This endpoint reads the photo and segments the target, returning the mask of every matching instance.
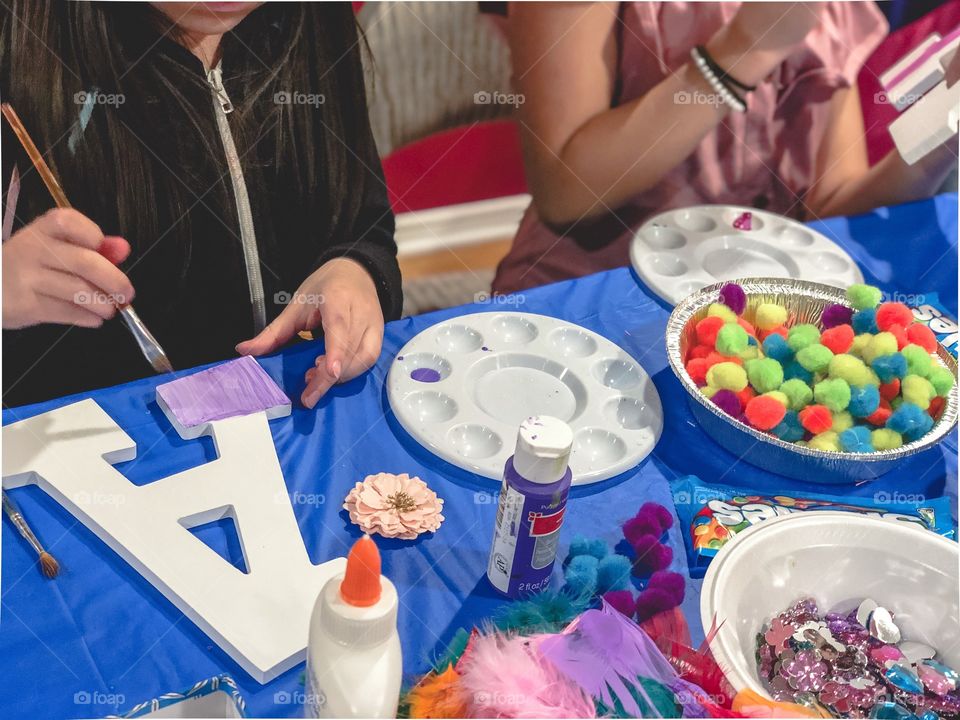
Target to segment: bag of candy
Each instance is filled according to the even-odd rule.
[[[950,500],[944,497],[930,499],[905,493],[877,492],[873,498],[847,498],[825,495],[798,497],[783,494],[763,495],[731,486],[705,484],[697,476],[689,475],[673,483],[673,495],[687,554],[690,577],[703,577],[711,560],[732,536],[761,521],[792,513],[822,510],[842,511],[874,515],[894,522],[911,522],[946,537],[955,538],[955,528],[950,513]]]

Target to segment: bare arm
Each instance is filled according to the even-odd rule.
[[[510,6],[509,35],[516,84],[525,97],[520,116],[528,178],[539,214],[548,224],[563,225],[604,213],[654,185],[693,151],[704,136],[730,111],[720,103],[680,104],[675,99],[678,93],[715,94],[693,65],[687,64],[639,98],[611,109],[616,73],[617,3],[515,3]],[[748,2],[732,24],[719,29],[706,46],[717,62],[745,83],[754,84],[766,77],[817,22],[815,12],[803,4],[787,5]]]
[[[832,100],[830,129],[817,159],[817,179],[804,202],[810,217],[822,217],[862,213],[881,206],[908,202],[930,196],[940,187],[957,161],[955,150],[956,141],[948,142],[912,166],[905,163],[896,149],[891,150],[882,160],[872,167],[868,166],[865,136],[859,94],[855,86],[850,89],[836,92]]]

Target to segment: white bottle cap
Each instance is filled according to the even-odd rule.
[[[513,462],[514,468],[519,475],[529,481],[542,484],[548,484],[560,480],[567,470],[573,439],[573,432],[566,423],[553,416],[531,416],[522,422],[519,429]]]

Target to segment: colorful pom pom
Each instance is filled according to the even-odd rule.
[[[945,405],[945,398],[941,396],[935,396],[932,400],[926,412],[935,420],[938,420]]]
[[[897,378],[895,378],[890,381],[879,386],[879,391],[881,398],[889,402],[895,398],[900,394],[901,381]],[[905,360],[904,362],[904,370],[905,368]]]
[[[685,368],[692,381],[699,386],[706,383],[706,376],[710,366],[705,358],[695,358],[690,360],[686,363]]]
[[[595,557],[599,560],[608,555],[608,548],[606,543],[600,538],[591,538],[581,535],[576,535],[571,542],[569,548],[567,558],[567,562],[580,555],[587,555]]]
[[[726,322],[721,318],[713,316],[704,318],[696,323],[695,330],[696,335],[699,343],[713,347],[716,342],[717,334]]]
[[[758,330],[758,337],[761,342],[771,335],[780,335],[785,340],[788,334],[787,327],[781,325],[767,330]]]
[[[854,420],[849,411],[843,411],[832,414],[833,420],[831,428],[834,432],[840,433],[854,426]]]
[[[815,435],[828,431],[832,428],[833,421],[833,417],[829,409],[822,405],[809,405],[798,412],[799,418],[801,424],[806,430]]]
[[[846,381],[840,378],[830,378],[816,383],[814,387],[814,399],[816,403],[825,406],[834,412],[839,412],[847,408],[849,404],[851,395],[850,386]]]
[[[955,384],[954,374],[945,368],[938,366],[933,366],[926,377],[933,386],[936,395],[940,397],[946,397]]]
[[[876,312],[873,308],[857,311],[852,318],[851,323],[855,333],[860,334],[867,333],[874,334],[880,331],[876,323]]]
[[[565,581],[565,587],[572,595],[577,596],[583,595],[588,596],[595,594],[597,586],[599,560],[591,555],[579,555],[571,559],[564,570]]]
[[[880,428],[872,431],[871,438],[873,448],[877,451],[889,450],[896,449],[902,446],[903,442],[901,435],[893,430],[885,428]]]
[[[738,325],[739,325],[747,332],[749,336],[754,337],[756,336],[756,330],[754,326],[749,322],[742,317],[738,317],[736,321]]]
[[[839,378],[851,385],[860,385],[873,384],[873,375],[868,367],[858,358],[848,354],[835,355],[831,360],[828,369],[828,375],[832,378]]]
[[[747,376],[745,370],[740,366],[732,362],[722,362],[712,366],[708,371],[706,378],[708,385],[716,388],[733,390],[734,392],[742,390],[747,384]]]
[[[904,304],[899,302],[885,302],[878,307],[876,313],[876,321],[877,325],[880,330],[886,330],[893,325],[899,325],[903,327],[910,325],[913,321],[913,315],[909,308]]]
[[[838,433],[832,430],[829,430],[816,435],[809,440],[808,445],[811,449],[830,452],[841,452]]]
[[[906,403],[911,403],[919,407],[924,410],[928,408],[931,400],[936,394],[934,387],[928,379],[916,375],[908,374],[901,382],[901,396]]]
[[[707,345],[699,345],[699,344],[690,350],[687,356],[687,360],[696,359],[703,359],[710,355],[711,352],[715,352],[713,348]]]
[[[892,413],[892,409],[890,403],[885,399],[881,398],[880,406],[878,408],[875,412],[866,418],[867,422],[875,426],[881,427],[885,425]]]
[[[762,303],[757,307],[754,319],[754,323],[757,328],[761,330],[771,330],[774,328],[785,324],[787,320],[787,312],[784,307],[773,303]]]
[[[720,303],[714,303],[708,306],[707,317],[719,317],[728,323],[736,322],[737,316],[727,305]]]
[[[747,302],[746,294],[741,286],[735,283],[727,283],[720,288],[719,295],[720,302],[727,306],[737,315],[742,314],[746,306]]]
[[[847,298],[855,309],[860,310],[875,308],[880,302],[882,298],[882,294],[879,288],[862,284],[853,284],[847,288],[846,293]]]
[[[619,612],[628,617],[633,617],[636,607],[636,601],[632,591],[628,590],[621,590],[619,591],[611,591],[604,594],[603,599],[612,607]]]
[[[906,359],[907,363],[907,373],[926,377],[932,369],[933,365],[932,358],[928,352],[918,345],[910,344],[903,348],[901,352]]]
[[[842,450],[846,452],[855,452],[864,453],[873,452],[872,434],[869,428],[862,426],[852,427],[840,433],[839,438],[839,443]]]
[[[779,424],[773,428],[772,432],[778,438],[787,442],[794,442],[804,439],[805,431],[800,422],[798,413],[794,410],[788,410]]]
[[[891,332],[881,332],[874,335],[862,350],[862,356],[864,361],[869,364],[879,357],[893,354],[897,352],[899,348],[896,338]]]
[[[928,326],[917,323],[909,325],[906,329],[907,342],[913,344],[920,346],[929,353],[935,353],[938,346],[938,342],[934,333]]]
[[[853,315],[853,310],[849,307],[839,304],[832,304],[825,307],[821,316],[821,323],[823,327],[828,329],[850,323]]]
[[[917,438],[929,430],[932,425],[932,419],[921,407],[909,402],[902,402],[899,407],[895,409],[887,421],[886,427],[900,434],[909,441]]]
[[[875,371],[881,382],[885,384],[901,378],[905,376],[907,372],[907,361],[905,356],[900,352],[895,352],[888,355],[883,355],[874,359],[871,363],[871,367]]]
[[[815,373],[826,371],[834,355],[832,351],[824,345],[817,343],[805,346],[796,352],[796,361],[803,367],[809,371]]]
[[[631,580],[632,562],[627,557],[617,554],[611,554],[601,559],[598,566],[597,585],[597,592],[602,594],[610,591],[629,590],[632,586]]]
[[[777,360],[770,358],[760,358],[746,362],[745,367],[749,382],[758,393],[765,393],[777,389],[783,382],[783,367]]]
[[[835,354],[839,354],[846,353],[852,345],[855,335],[852,326],[848,324],[840,324],[825,330],[821,335],[820,341],[822,345],[827,347]]]
[[[764,395],[753,398],[747,405],[745,411],[748,422],[754,427],[763,430],[771,430],[783,420],[786,412],[785,406],[776,399]]]
[[[748,335],[744,329],[734,322],[727,322],[719,331],[716,338],[716,348],[718,352],[726,356],[738,355],[746,349],[748,345]]]
[[[735,418],[739,416],[743,410],[743,406],[737,393],[727,389],[721,389],[714,393],[711,399],[723,412]]]
[[[789,409],[799,412],[800,410],[811,402],[813,398],[813,391],[807,383],[797,378],[787,380],[780,386],[779,390],[787,396]]]
[[[645,535],[640,538],[634,546],[635,556],[632,567],[632,573],[638,577],[646,577],[651,573],[669,567],[673,557],[673,552],[669,545],[660,542],[658,538],[652,535]]]
[[[869,343],[872,340],[873,334],[865,332],[856,335],[848,353],[862,359],[863,350]]]
[[[858,418],[864,418],[874,413],[880,407],[880,393],[878,387],[873,385],[866,385],[862,386],[850,386],[850,398],[848,409],[852,416]]]
[[[796,352],[806,347],[819,342],[820,336],[820,332],[818,328],[811,324],[802,324],[791,327],[788,331],[787,343]]]
[[[785,380],[798,379],[808,384],[810,384],[813,380],[813,373],[812,373],[804,368],[795,360],[793,360],[784,367],[784,376]]]
[[[785,409],[788,408],[789,400],[786,394],[778,390],[774,390],[763,393],[764,397],[772,398],[784,406]]]
[[[886,332],[890,333],[895,337],[897,344],[897,349],[900,350],[908,344],[909,344],[907,333],[904,327],[898,324],[894,324],[887,327]]]
[[[787,363],[793,358],[794,352],[787,343],[785,338],[779,334],[771,333],[762,341],[762,348],[764,353],[767,357],[783,364]]]

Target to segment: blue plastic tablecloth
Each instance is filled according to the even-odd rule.
[[[466,306],[389,323],[379,364],[367,375],[333,390],[313,412],[295,408],[290,417],[270,422],[275,443],[307,548],[315,563],[345,553],[357,533],[340,507],[352,483],[376,471],[410,472],[424,478],[445,500],[445,522],[437,534],[413,542],[381,541],[384,569],[402,596],[399,619],[406,673],[421,673],[458,628],[487,618],[501,603],[483,578],[492,530],[496,484],[443,463],[410,440],[392,417],[383,382],[393,356],[414,335],[436,322],[471,312],[518,310],[560,317],[604,335],[634,356],[654,379],[665,411],[663,434],[652,455],[637,468],[605,483],[574,489],[562,535],[567,541],[576,534],[601,535],[613,544],[618,538],[618,525],[648,499],[672,506],[671,481],[686,474],[763,491],[842,493],[862,497],[884,490],[938,496],[957,483],[956,438],[951,436],[932,456],[911,460],[876,482],[859,486],[818,486],[785,480],[740,462],[697,428],[681,388],[668,367],[662,340],[669,310],[649,295],[628,268],[537,289],[497,303]],[[40,576],[33,553],[3,521],[0,625],[0,718],[96,716],[124,711],[138,702],[226,671],[236,679],[253,716],[295,716],[301,714],[302,665],[264,686],[257,684],[146,581],[36,486],[12,491],[37,532],[65,567],[62,575],[51,583]],[[953,194],[860,216],[815,223],[814,227],[837,241],[859,262],[867,281],[907,296],[935,292],[954,318],[957,313],[957,196]],[[138,444],[139,458],[117,466],[134,484],[144,484],[214,458],[210,440],[183,441],[173,432],[153,401],[155,384],[168,378],[152,379],[3,412],[4,425],[91,396]],[[319,343],[301,343],[261,362],[292,398],[298,396],[303,374],[318,353]],[[698,582],[690,580],[684,608],[695,634],[699,634]],[[679,527],[670,533],[677,571],[685,572],[686,564]],[[234,558],[240,550],[211,531],[208,540]]]

